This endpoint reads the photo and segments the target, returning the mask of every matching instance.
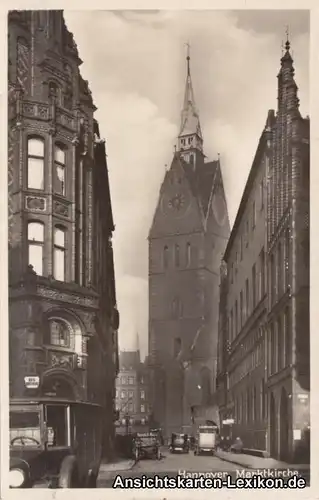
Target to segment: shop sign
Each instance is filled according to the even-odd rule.
[[[24,377],[24,383],[26,388],[29,389],[36,389],[38,388],[40,384],[40,380],[39,376],[28,376]]]

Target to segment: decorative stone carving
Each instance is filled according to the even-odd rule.
[[[26,208],[30,210],[37,211],[45,211],[46,207],[46,199],[41,197],[31,196],[26,196]]]
[[[38,105],[37,108],[37,116],[42,119],[48,119],[49,113],[48,107],[44,105]]]
[[[74,294],[64,293],[58,290],[54,290],[39,286],[38,289],[38,293],[43,297],[59,301],[85,306],[97,307],[97,301],[93,299],[86,297],[79,296]]]
[[[58,215],[61,215],[68,218],[69,212],[68,206],[58,201],[55,201],[54,204],[54,213]]]
[[[23,104],[23,115],[30,116],[34,116],[36,113],[36,107],[33,103],[29,103],[27,102]]]
[[[48,351],[48,365],[53,368],[55,367],[66,368],[66,369],[73,370],[75,365],[74,360],[74,354],[69,354],[62,352],[56,352]]]

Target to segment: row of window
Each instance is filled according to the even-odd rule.
[[[116,390],[116,398],[118,399],[120,394],[122,400],[123,399],[127,398],[129,399],[134,397],[134,393],[133,391],[129,391],[121,390],[123,391]],[[141,399],[145,399],[145,392],[146,391],[142,390],[140,392],[140,397]]]
[[[41,276],[44,274],[44,223],[37,221],[28,222],[27,232],[28,246],[28,263],[33,266],[34,271]],[[66,261],[66,228],[60,225],[55,225],[53,232],[53,275],[56,280],[65,281]]]
[[[256,224],[256,215],[257,211],[255,199],[252,203],[251,212],[251,216],[245,220],[245,227],[244,234],[240,236],[239,243],[239,249],[235,255],[235,261],[231,263],[229,271],[231,284],[234,280],[238,272],[239,263],[243,260],[244,246],[246,249],[249,245],[249,240],[251,232],[255,230]],[[264,179],[260,182],[259,189],[259,211],[263,210],[264,206]]]
[[[45,166],[46,162],[45,143],[44,139],[37,137],[32,137],[28,139],[27,148],[27,188],[29,189],[44,190]],[[53,159],[53,192],[60,195],[65,196],[66,192],[66,146],[57,143],[54,144]]]
[[[146,412],[146,408],[144,404],[141,405],[137,407],[131,402],[129,402],[127,406],[125,408],[125,412],[132,413],[130,414],[135,413],[137,412],[144,413]],[[116,405],[116,410],[121,411],[121,409],[120,405]]]
[[[182,253],[179,244],[175,244],[172,249],[174,254],[172,255],[168,246],[168,245],[164,246],[163,253],[163,267],[165,270],[169,268],[172,260],[175,267],[179,268],[184,265],[185,267],[189,267],[191,264],[191,255],[192,251],[191,249],[191,245],[188,241]]]
[[[245,282],[245,290],[240,291],[239,300],[236,300],[234,306],[231,310],[229,320],[229,337],[230,341],[233,341],[239,333],[258,303],[263,297],[265,293],[265,257],[264,250],[262,250],[259,256],[258,263],[258,270],[255,263],[252,268],[251,281],[247,278]],[[250,288],[250,282],[251,284],[251,291]]]
[[[264,357],[263,354],[263,346],[260,342],[255,347],[253,351],[248,354],[243,360],[234,370],[229,376],[229,387],[231,388],[239,382],[249,373],[250,373],[261,364]]]
[[[136,378],[133,376],[121,376],[119,380],[120,380],[121,385],[134,385],[136,381]]]
[[[242,424],[247,423],[252,423],[258,421],[262,421],[266,418],[267,408],[266,390],[265,383],[264,379],[262,379],[258,388],[254,385],[253,387],[249,387],[243,392],[239,395],[235,397],[235,421]]]

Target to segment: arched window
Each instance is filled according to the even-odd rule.
[[[61,347],[65,347],[70,348],[71,346],[71,329],[69,325],[64,321],[56,318],[49,320],[50,334],[50,344]]]
[[[164,269],[166,269],[168,268],[169,258],[169,253],[168,246],[165,246],[163,252],[163,265]]]
[[[63,196],[65,195],[65,175],[66,155],[65,150],[60,147],[59,145],[55,145],[54,152],[54,192]]]
[[[175,265],[177,268],[180,267],[180,249],[179,245],[176,244],[175,247]]]
[[[30,189],[35,189],[44,190],[44,140],[40,138],[29,138],[27,146],[27,187]]]
[[[33,266],[34,271],[39,275],[43,275],[43,258],[44,236],[44,227],[43,223],[39,222],[28,222],[28,264]]]
[[[57,225],[54,229],[54,277],[56,280],[65,281],[65,260],[66,246],[65,237],[66,233],[64,228]]]
[[[186,248],[186,265],[188,268],[191,264],[191,244],[188,242],[187,241]]]

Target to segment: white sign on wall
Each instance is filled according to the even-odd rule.
[[[26,388],[29,389],[36,389],[38,388],[40,383],[40,379],[39,376],[28,376],[24,377],[24,383]]]

